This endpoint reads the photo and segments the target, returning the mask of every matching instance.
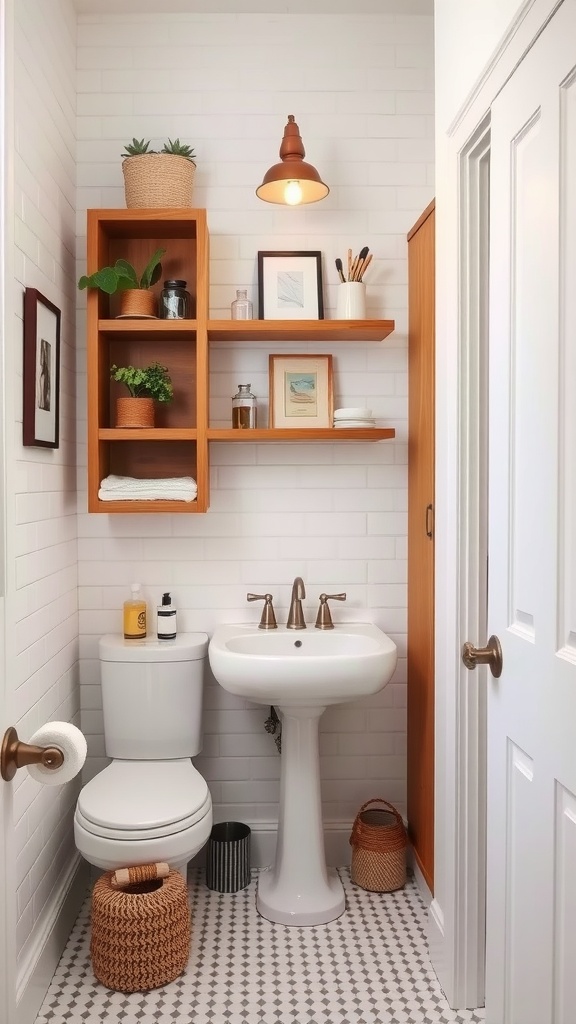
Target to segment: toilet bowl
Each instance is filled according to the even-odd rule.
[[[106,752],[114,760],[80,790],[74,818],[75,846],[88,862],[104,870],[162,860],[185,873],[187,862],[206,844],[212,827],[212,803],[208,786],[190,760],[201,750],[201,708],[208,639],[203,633],[181,635],[173,641],[127,641],[115,636],[104,636],[99,643]]]

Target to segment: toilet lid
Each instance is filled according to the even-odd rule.
[[[77,816],[88,831],[102,835],[123,833],[128,838],[143,838],[147,835],[167,835],[189,827],[205,815],[212,803],[206,782],[187,758],[163,761],[130,761],[116,760],[96,776],[81,790],[77,806]]]

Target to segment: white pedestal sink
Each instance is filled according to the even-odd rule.
[[[257,909],[267,920],[292,925],[310,925],[326,923],[338,917],[345,909],[344,893],[339,878],[326,868],[322,825],[318,741],[318,723],[326,706],[377,693],[390,680],[396,664],[397,650],[392,640],[372,623],[338,624],[334,630],[259,630],[257,626],[243,624],[218,626],[209,644],[209,659],[214,676],[226,690],[250,700],[279,708],[283,724],[278,835],[275,864],[260,874],[257,899]]]

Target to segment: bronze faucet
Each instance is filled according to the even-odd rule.
[[[247,593],[247,601],[263,600],[265,602],[263,608],[260,622],[258,628],[265,630],[277,629],[277,624],[273,604],[273,596],[269,593],[262,595]]]
[[[296,577],[293,582],[290,607],[287,621],[286,628],[298,630],[306,628],[301,601],[306,595],[304,583],[301,577]]]

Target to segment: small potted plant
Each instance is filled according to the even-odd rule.
[[[121,317],[155,317],[157,313],[157,300],[151,288],[160,279],[162,272],[161,258],[167,250],[160,248],[153,254],[141,275],[138,275],[134,267],[125,259],[118,259],[113,266],[105,267],[88,276],[84,275],[79,279],[78,289],[97,288],[110,295],[121,291]]]
[[[188,144],[181,143],[179,139],[167,141],[160,152],[150,149],[150,141],[134,139],[125,148],[122,165],[125,187],[126,207],[134,208],[190,207],[192,203],[192,192],[196,165],[194,161],[194,152]]]
[[[125,385],[129,392],[129,396],[116,398],[116,427],[154,427],[154,401],[165,403],[173,399],[173,387],[167,367],[155,362],[144,368],[131,366],[119,367],[113,363],[110,369],[111,379]]]

